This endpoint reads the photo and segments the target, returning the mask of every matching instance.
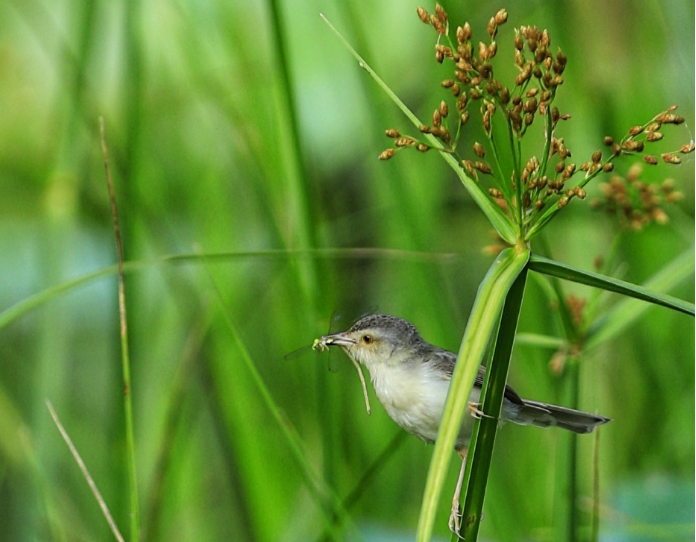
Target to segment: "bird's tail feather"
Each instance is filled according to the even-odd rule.
[[[523,403],[515,415],[508,418],[512,422],[524,425],[533,425],[544,428],[554,426],[562,428],[579,434],[590,433],[598,426],[611,421],[611,419],[599,415],[550,404],[523,399]]]

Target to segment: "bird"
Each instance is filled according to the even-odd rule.
[[[429,343],[422,338],[414,325],[403,319],[383,313],[362,317],[347,331],[326,335],[314,341],[313,348],[323,350],[329,347],[339,347],[346,353],[358,370],[362,380],[361,364],[367,368],[377,397],[389,416],[403,429],[430,444],[435,442],[457,357],[454,353]],[[513,388],[506,384],[501,413],[501,419],[522,425],[532,425],[544,428],[557,427],[579,434],[591,433],[597,426],[610,422],[610,418],[561,406],[521,398]],[[449,523],[450,529],[458,534],[460,526],[459,500],[469,443],[473,429],[475,417],[487,416],[480,411],[480,397],[486,369],[480,365],[468,402],[473,416],[464,416],[455,443],[455,450],[463,460],[452,503],[452,510]]]

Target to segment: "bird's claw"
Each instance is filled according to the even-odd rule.
[[[481,403],[468,402],[468,407],[471,412],[471,414],[474,418],[479,419],[486,418],[493,419],[494,417],[484,413],[481,409],[482,405]]]
[[[448,522],[449,530],[463,540],[463,538],[460,534],[462,517],[463,517],[460,505],[458,501],[453,501],[452,506],[450,517]]]

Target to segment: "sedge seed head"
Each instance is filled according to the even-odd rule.
[[[497,27],[496,22],[494,17],[491,17],[489,21],[487,26],[487,30],[489,35],[492,39],[496,37],[497,31]]]
[[[440,105],[438,110],[441,117],[444,118],[448,116],[448,106],[446,102],[445,101],[441,101]]]
[[[462,160],[462,164],[464,168],[467,172],[473,179],[478,180],[478,176],[476,171],[474,168],[473,162],[469,160]]]
[[[663,153],[661,156],[663,161],[668,164],[681,164],[681,160],[676,154],[670,153]]]
[[[680,149],[680,153],[684,154],[688,154],[689,153],[694,152],[695,146],[694,142],[693,141],[691,142],[683,145]]]
[[[507,10],[506,12],[505,8],[501,9],[496,13],[494,17],[495,23],[497,25],[501,25],[507,22],[508,16]]]
[[[625,150],[641,153],[644,149],[644,142],[639,140],[630,140],[625,142],[624,147]]]
[[[423,23],[428,24],[430,23],[430,16],[426,10],[423,7],[419,6],[417,8],[417,12],[418,16]]]
[[[474,163],[474,168],[484,174],[492,174],[492,170],[490,166],[484,162],[478,161]]]

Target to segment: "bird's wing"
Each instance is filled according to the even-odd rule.
[[[432,353],[431,360],[435,367],[445,374],[447,379],[451,379],[452,374],[457,360],[457,355],[451,352],[442,349],[438,349]],[[522,398],[517,394],[513,388],[506,384],[504,397],[513,403],[521,405],[524,404]],[[478,372],[474,382],[474,387],[482,388],[486,370],[484,366],[479,366]]]
[[[431,354],[429,362],[432,363],[438,374],[442,374],[446,379],[450,380],[456,363],[457,356],[453,353],[436,347]]]

